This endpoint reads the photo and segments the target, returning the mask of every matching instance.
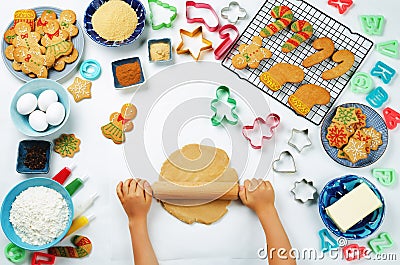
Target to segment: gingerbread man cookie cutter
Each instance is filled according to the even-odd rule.
[[[243,126],[242,131],[242,133],[245,139],[248,140],[250,144],[253,149],[261,149],[263,145],[264,140],[270,140],[273,136],[275,132],[275,128],[280,124],[280,118],[277,114],[273,113],[271,113],[266,117],[265,121],[262,117],[258,117],[254,120],[253,125]],[[261,140],[261,144],[255,144],[252,140],[248,135],[248,131],[250,131],[254,130],[257,126],[261,126],[262,125],[268,126],[269,130],[266,134],[262,134]]]
[[[237,106],[236,100],[230,97],[230,91],[228,87],[224,86],[221,86],[217,88],[216,93],[216,98],[211,101],[211,103],[210,107],[214,114],[211,119],[212,125],[215,126],[221,125],[222,121],[224,120],[230,124],[235,126],[238,122],[239,118],[236,112],[236,104]],[[219,111],[219,108],[215,105],[220,102],[221,102],[225,104],[225,102],[229,105],[230,109],[230,113],[232,117],[232,119],[228,118],[226,114],[222,115],[218,115]]]

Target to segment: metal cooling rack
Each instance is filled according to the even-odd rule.
[[[354,33],[346,26],[307,3],[301,0],[292,1],[286,0],[267,0],[225,57],[222,62],[222,66],[237,74],[241,78],[246,80],[279,102],[291,109],[287,101],[289,96],[295,92],[297,88],[304,84],[310,83],[324,87],[330,92],[331,98],[330,102],[326,105],[315,105],[310,112],[305,118],[316,125],[320,125],[323,119],[335,102],[361,64],[373,47],[374,42],[357,33]],[[268,38],[263,38],[263,47],[268,48],[273,54],[272,58],[263,60],[257,69],[246,68],[242,70],[238,70],[232,66],[231,60],[234,55],[239,53],[238,48],[242,43],[250,44],[253,36],[259,35],[260,30],[268,24],[276,20],[270,16],[270,10],[274,7],[279,5],[285,5],[291,8],[295,17],[293,21],[300,20],[307,20],[313,25],[314,33],[312,37],[293,51],[287,54],[281,52],[281,47],[285,42],[289,38],[294,34],[288,27]],[[355,62],[350,70],[340,77],[330,80],[323,80],[321,77],[322,72],[332,68],[338,64],[329,59],[324,60],[323,62],[309,68],[305,68],[301,66],[302,61],[310,55],[317,51],[311,46],[314,40],[321,37],[327,37],[333,40],[336,50],[346,49],[351,51],[355,56]],[[275,92],[269,89],[260,81],[259,76],[278,62],[284,62],[300,66],[305,71],[305,78],[301,83],[295,84],[287,83],[279,90]]]

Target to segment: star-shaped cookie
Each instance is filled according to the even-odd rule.
[[[74,82],[67,88],[69,92],[73,95],[75,102],[78,102],[86,98],[91,98],[91,88],[92,84],[90,81],[84,80],[78,77],[75,77]]]

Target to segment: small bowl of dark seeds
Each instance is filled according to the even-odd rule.
[[[25,174],[47,174],[49,171],[50,154],[51,144],[50,142],[41,140],[24,140],[19,143],[17,163],[16,170],[18,173]]]

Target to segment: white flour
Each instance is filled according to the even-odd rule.
[[[70,214],[68,206],[65,200],[60,193],[52,189],[41,186],[31,187],[25,190],[18,195],[12,205],[10,212],[10,220],[16,233],[21,239],[24,242],[33,245],[43,245],[51,242],[63,233],[66,228]]]

